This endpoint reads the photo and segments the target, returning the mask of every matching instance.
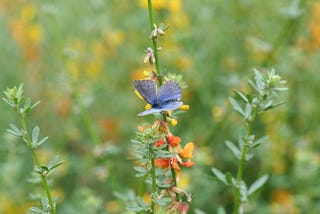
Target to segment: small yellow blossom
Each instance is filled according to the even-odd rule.
[[[147,103],[145,107],[146,111],[147,110],[152,108],[151,104]]]
[[[146,203],[151,203],[151,198],[150,194],[146,193],[143,195],[143,201]]]
[[[180,105],[179,110],[188,111],[190,107],[188,106],[190,105],[185,105],[187,104],[181,106]]]
[[[167,119],[171,126],[176,126],[178,124],[178,120],[174,118],[167,118]]]

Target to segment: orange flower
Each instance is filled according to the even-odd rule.
[[[179,154],[182,158],[189,159],[193,157],[193,154],[192,153],[194,148],[194,144],[192,142],[188,142],[190,143],[187,143],[183,149],[179,149]]]
[[[172,163],[171,164],[172,168],[176,171],[180,171],[181,169],[180,170],[179,164],[177,158],[172,158]]]
[[[153,144],[155,147],[159,147],[165,144],[165,142],[163,138],[162,139],[153,143]]]
[[[179,145],[181,141],[181,138],[177,136],[175,136],[170,133],[166,136],[167,141],[171,146],[175,147]]]
[[[185,162],[181,163],[186,167],[188,168],[194,165],[194,162],[190,161]]]
[[[169,167],[170,163],[170,159],[169,158],[167,159],[162,159],[160,158],[155,160],[155,165],[156,167],[160,167],[164,169]]]

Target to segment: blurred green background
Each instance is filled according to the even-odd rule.
[[[320,2],[316,0],[237,0],[154,0],[155,19],[171,26],[159,43],[163,49],[160,53],[161,66],[164,71],[181,75],[189,87],[184,91],[183,102],[190,105],[190,110],[179,116],[179,124],[171,130],[185,142],[193,141],[196,146],[194,157],[195,166],[182,172],[180,185],[194,195],[189,213],[201,210],[207,213],[216,213],[218,206],[226,206],[228,213],[232,207],[232,191],[214,180],[210,170],[212,166],[235,173],[237,163],[230,151],[224,145],[224,140],[235,140],[242,122],[228,104],[228,97],[233,95],[232,89],[248,91],[247,79],[253,76],[252,68],[274,68],[288,83],[289,91],[284,94],[288,103],[260,117],[254,131],[261,137],[265,132],[269,137],[268,142],[257,149],[253,160],[246,165],[245,180],[251,182],[264,173],[268,173],[271,177],[262,190],[255,194],[246,208],[248,213],[317,213],[320,209],[320,142],[320,113],[319,109],[320,99]],[[140,194],[140,180],[134,176],[131,141],[137,126],[152,121],[154,117],[137,118],[136,114],[143,109],[143,103],[135,97],[131,83],[133,79],[141,78],[144,70],[151,70],[150,66],[143,64],[144,50],[151,45],[146,0],[0,0],[0,7],[0,90],[23,83],[27,95],[34,100],[41,100],[41,104],[33,111],[28,120],[30,127],[40,125],[43,136],[49,136],[49,142],[38,151],[42,161],[48,161],[57,153],[65,163],[52,174],[53,195],[59,197],[58,213],[126,213],[125,204],[119,197],[131,201],[133,192]],[[0,213],[10,214],[25,213],[32,204],[30,194],[40,192],[33,183],[28,182],[33,167],[32,159],[25,144],[11,136],[6,131],[9,123],[19,124],[19,119],[3,101],[0,105]]]

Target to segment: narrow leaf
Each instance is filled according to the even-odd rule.
[[[24,104],[23,111],[25,113],[26,113],[30,110],[31,106],[31,100],[28,96],[28,98],[26,98],[26,100]]]
[[[35,207],[31,207],[28,209],[32,212],[36,213],[40,213],[41,214],[45,212],[39,208]]]
[[[50,169],[56,165],[58,163],[59,155],[57,155],[53,157],[48,164],[48,168]]]
[[[37,106],[40,102],[41,101],[37,101],[37,102],[33,104],[30,108],[30,110],[31,110]]]
[[[246,104],[245,109],[245,113],[244,117],[249,121],[251,120],[252,110],[252,106],[250,104]]]
[[[239,159],[241,155],[241,153],[237,146],[236,146],[230,141],[226,141],[225,143],[226,145],[232,152],[236,157],[237,158]]]
[[[131,211],[138,212],[140,212],[144,211],[144,208],[137,206],[128,206],[125,208]]]
[[[39,141],[37,142],[36,147],[38,147],[42,144],[46,142],[48,139],[48,137],[45,137],[43,138]]]
[[[248,103],[249,100],[247,98],[242,92],[234,90],[233,92],[241,99],[246,103]]]
[[[225,174],[216,168],[214,167],[210,169],[212,170],[212,171],[218,180],[219,180],[223,183],[227,185],[228,185],[228,182],[227,182]]]
[[[248,195],[250,195],[256,191],[264,185],[267,181],[269,177],[267,174],[265,175],[264,175],[259,178],[250,186],[248,191]]]
[[[268,138],[268,136],[263,136],[265,137],[262,137],[258,139],[252,144],[252,148],[258,147],[260,145],[265,142]]]
[[[148,173],[144,172],[139,173],[135,174],[135,177],[142,177],[146,175]]]
[[[33,145],[37,145],[38,138],[39,136],[40,130],[41,129],[37,126],[33,128],[32,133],[32,141]]]
[[[134,169],[139,172],[143,172],[145,173],[148,171],[146,169],[140,166],[135,166]]]
[[[229,100],[231,104],[233,107],[233,109],[240,113],[243,117],[244,116],[244,112],[239,104],[234,98],[230,97]]]

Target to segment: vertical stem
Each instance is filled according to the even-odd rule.
[[[21,122],[22,128],[25,134],[24,138],[27,143],[29,150],[31,151],[34,162],[34,165],[37,167],[41,167],[41,165],[36,154],[32,144],[32,142],[29,135],[27,131],[28,130],[27,127],[26,122],[23,115],[18,111],[18,112],[20,115]],[[41,177],[43,187],[46,193],[49,205],[51,209],[52,214],[57,214],[54,204],[49,188],[47,181],[46,175],[40,175]]]
[[[155,193],[157,191],[156,180],[155,164],[155,160],[154,157],[151,161],[152,166],[151,170],[152,182],[152,193]],[[151,202],[151,208],[152,214],[154,213],[154,210],[155,204],[153,200],[153,196]]]
[[[241,198],[240,190],[239,186],[242,180],[244,168],[244,166],[247,150],[248,152],[249,139],[252,132],[253,123],[254,123],[256,116],[257,112],[257,108],[254,108],[251,120],[248,123],[246,133],[246,137],[244,145],[242,149],[240,160],[238,167],[236,183],[237,186],[235,187],[234,204],[233,214],[239,214],[239,210],[241,203],[241,201],[240,196]]]
[[[155,63],[156,73],[159,78],[160,76],[159,81],[161,87],[162,81],[162,73],[161,75],[159,60],[158,55],[158,51],[157,38],[152,38],[153,48],[155,59]],[[154,28],[153,12],[152,9],[152,0],[148,0],[148,8],[149,18],[150,30],[151,32]]]

